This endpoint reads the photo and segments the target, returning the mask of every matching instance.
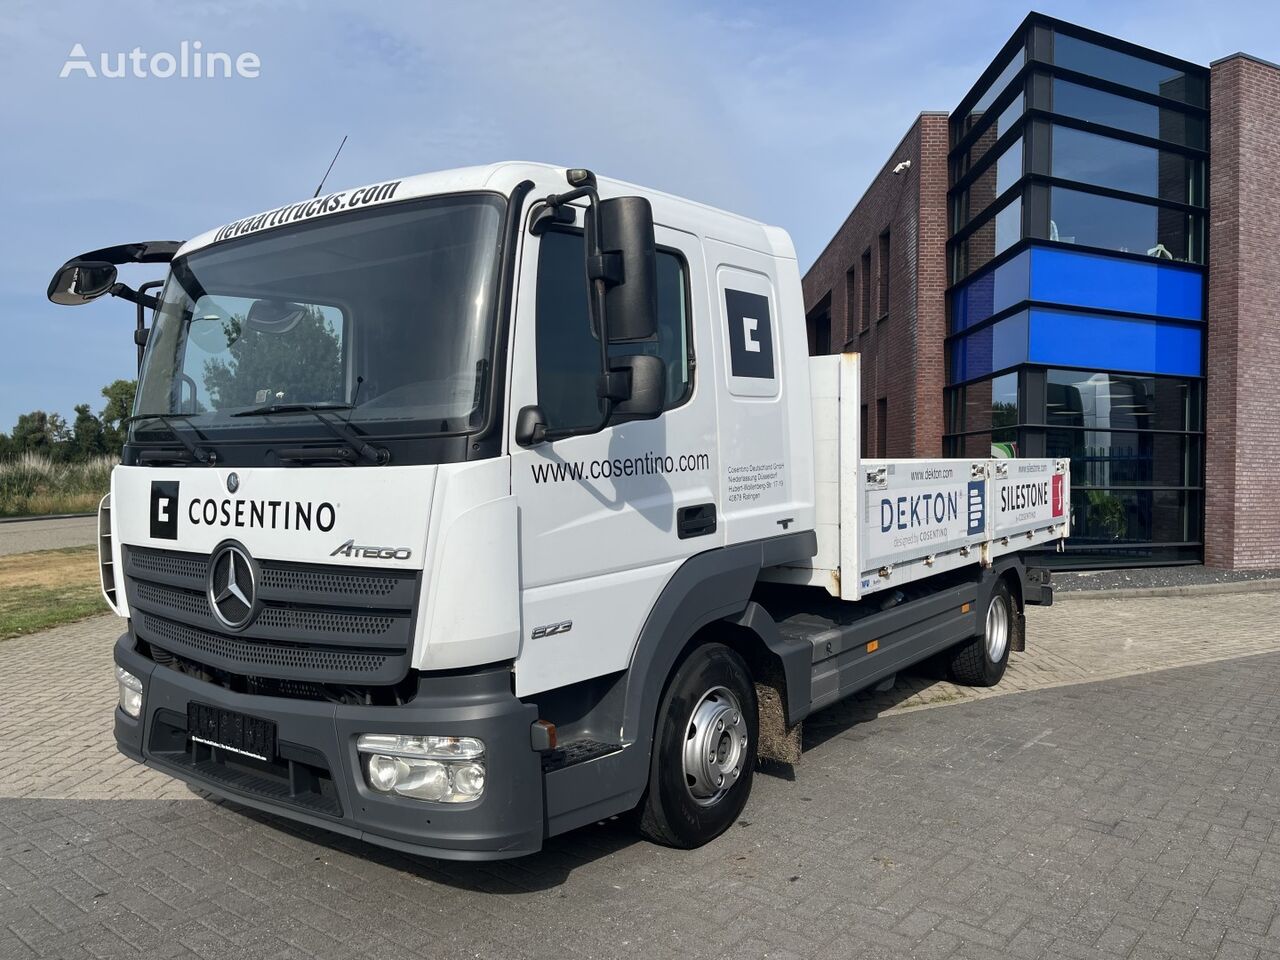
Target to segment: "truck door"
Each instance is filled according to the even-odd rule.
[[[657,353],[666,364],[666,409],[656,420],[613,423],[601,432],[523,448],[512,439],[512,489],[519,505],[523,633],[516,691],[523,695],[624,669],[649,610],[671,575],[686,557],[724,544],[718,504],[714,388],[700,385],[699,346],[710,342],[702,257],[697,237],[658,225],[659,318],[657,336],[650,342],[615,346],[614,353]],[[600,348],[590,325],[584,261],[581,209],[575,223],[525,237],[517,289],[509,424],[524,405],[539,403],[551,428],[585,426],[598,421],[600,408],[596,395]]]
[[[718,418],[721,465],[720,488],[726,542],[732,545],[812,529],[814,501],[810,405],[802,298],[794,261],[781,261],[757,251],[708,239],[704,247],[711,266],[711,312],[716,324],[720,381]]]

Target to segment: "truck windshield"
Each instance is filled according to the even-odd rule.
[[[499,240],[505,201],[491,194],[465,194],[407,202],[276,230],[208,247],[174,261],[157,309],[140,378],[135,414],[179,415],[213,445],[333,437],[306,409],[338,407],[351,427],[373,438],[426,437],[470,432],[483,421],[497,288]],[[154,444],[158,436],[172,432],[162,419],[137,419],[130,438]]]

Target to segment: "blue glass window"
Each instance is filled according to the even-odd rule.
[[[960,332],[1027,299],[1073,307],[1111,310],[1195,321],[1203,319],[1203,275],[1200,270],[1158,261],[1144,262],[1058,248],[1036,247],[1021,253],[992,270],[981,273],[953,291],[951,303],[951,333]]]
[[[1196,325],[1031,307],[951,341],[950,382],[957,383],[980,378],[1024,363],[1148,373],[1170,376],[1202,376],[1202,328]]]
[[[1034,300],[1080,307],[1114,310],[1191,320],[1202,320],[1203,278],[1201,271],[1158,262],[1146,263],[1096,254],[1058,249],[1036,248],[1031,251],[1029,296]]]
[[[953,292],[951,311],[951,332],[960,332],[1027,298],[1029,293],[1029,275],[1032,251],[1023,251],[994,269],[984,272]]]
[[[1201,328],[1195,325],[1035,308],[1031,310],[1027,346],[1027,361],[1038,364],[1119,370],[1179,376],[1200,376],[1202,372]]]
[[[951,342],[951,382],[959,382],[987,376],[996,371],[1002,370],[1027,362],[1028,348],[1028,311],[1021,311]]]

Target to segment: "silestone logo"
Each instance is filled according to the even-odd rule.
[[[242,52],[234,55],[226,52],[203,50],[203,42],[183,40],[176,51],[146,52],[140,46],[126,52],[103,52],[91,55],[80,42],[74,44],[58,76],[63,79],[76,76],[112,79],[132,78],[227,79],[235,78],[256,79],[260,73],[261,61],[256,53]]]

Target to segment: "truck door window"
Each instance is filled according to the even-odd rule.
[[[580,231],[550,230],[540,241],[536,303],[536,335],[538,402],[551,424],[558,428],[587,426],[598,421],[601,412],[596,390],[599,367],[599,343],[591,329],[584,264],[583,236]],[[657,261],[658,293],[658,332],[652,340],[611,346],[612,356],[647,354],[660,356],[666,364],[666,410],[682,404],[692,389],[692,356],[689,323],[687,273],[683,259],[669,250],[659,250]]]

